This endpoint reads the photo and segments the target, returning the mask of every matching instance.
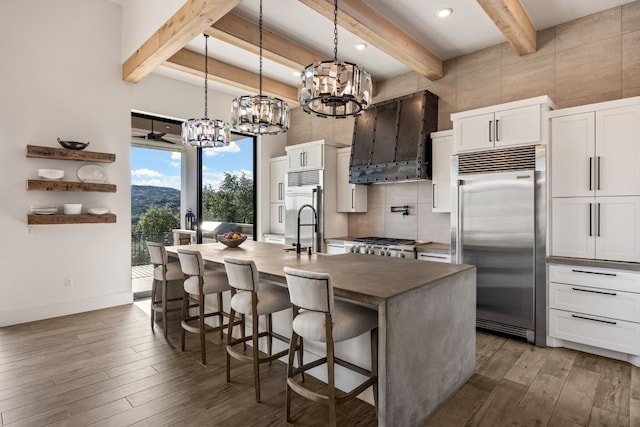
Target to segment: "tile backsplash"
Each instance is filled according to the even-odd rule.
[[[349,214],[349,235],[356,236],[376,236],[413,239],[443,243],[450,243],[450,213],[432,213],[432,181],[422,181],[369,185],[367,194],[368,202],[368,209],[366,213],[359,213]],[[391,212],[391,206],[408,206],[409,215],[404,215],[400,212]]]

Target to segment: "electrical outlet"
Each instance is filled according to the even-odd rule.
[[[66,287],[70,287],[74,285],[74,279],[72,277],[68,277],[64,279],[64,286]]]
[[[26,236],[29,237],[33,236],[34,234],[34,228],[31,226],[27,226],[26,229]]]

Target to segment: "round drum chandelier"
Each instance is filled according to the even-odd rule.
[[[337,58],[338,41],[337,18],[338,7],[337,0],[334,0],[334,61],[324,61],[307,66],[301,74],[301,80],[299,88],[299,101],[304,111],[322,117],[336,117],[341,118],[357,115],[366,109],[371,102],[372,88],[371,75],[353,63],[345,62],[339,62]]]
[[[208,105],[207,101],[208,89],[208,35],[204,34],[205,40],[205,62],[204,87],[205,91],[204,118],[200,119],[190,119],[182,123],[182,142],[184,145],[204,148],[213,147],[221,147],[228,146],[230,142],[230,125],[221,120],[213,119],[208,119]]]
[[[262,46],[263,42],[262,27],[263,18],[262,0],[260,0],[259,21],[259,95],[247,95],[235,98],[232,102],[231,111],[231,125],[234,130],[244,133],[253,135],[276,134],[287,131],[290,123],[289,110],[288,104],[285,101],[278,98],[270,97],[262,94]]]

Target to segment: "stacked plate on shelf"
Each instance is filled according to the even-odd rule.
[[[31,213],[34,214],[54,214],[58,213],[58,206],[53,205],[55,206],[32,206],[31,209]]]
[[[64,170],[52,169],[38,169],[38,177],[49,180],[58,180],[64,178]]]

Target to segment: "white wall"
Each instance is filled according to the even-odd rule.
[[[0,69],[0,139],[2,143],[0,193],[0,225],[4,238],[0,267],[3,274],[0,283],[0,325],[4,325],[130,302],[130,202],[129,159],[131,86],[121,80],[120,5],[102,0],[23,0],[18,2],[3,2],[0,18],[0,49],[3,53]],[[36,177],[37,168],[63,168],[68,178],[75,181],[76,169],[86,163],[80,162],[25,158],[25,145],[57,146],[57,138],[91,142],[89,150],[116,153],[116,163],[104,165],[108,182],[118,185],[116,194],[25,191],[25,180]],[[34,236],[26,237],[27,214],[32,205],[62,204],[68,202],[107,207],[117,215],[117,224],[34,225]],[[67,277],[74,278],[74,285],[66,288],[63,283]]]

